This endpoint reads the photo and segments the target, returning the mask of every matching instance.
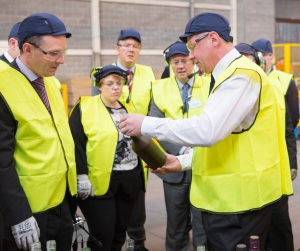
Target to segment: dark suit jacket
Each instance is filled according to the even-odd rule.
[[[3,53],[0,57],[0,61],[1,60],[7,63],[7,64],[11,64],[10,63],[4,55]]]

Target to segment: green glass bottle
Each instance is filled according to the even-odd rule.
[[[237,244],[236,249],[236,251],[247,251],[247,248],[245,244]]]
[[[56,251],[56,241],[54,240],[48,240],[46,243],[46,247],[47,251]]]
[[[150,167],[154,169],[155,169],[164,165],[166,161],[166,155],[155,142],[152,138],[144,137],[145,136],[142,136],[138,137],[132,137],[132,148],[135,153]]]
[[[39,242],[35,242],[31,244],[30,251],[42,251],[41,247],[41,243]]]
[[[134,251],[135,249],[135,244],[134,240],[129,238],[129,239],[126,240],[125,246],[125,250],[128,251]]]
[[[206,251],[206,247],[203,245],[199,245],[201,246],[197,246],[197,251]]]

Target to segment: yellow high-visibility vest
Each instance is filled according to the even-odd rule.
[[[13,68],[9,67],[5,70],[0,72],[0,91],[13,115],[18,124],[15,136],[15,151],[14,156],[15,166],[22,186],[25,192],[33,213],[41,212],[58,205],[63,201],[68,183],[71,195],[75,195],[77,191],[76,171],[73,139],[69,127],[68,118],[65,112],[63,101],[59,91],[55,83],[54,77],[45,77],[44,82],[51,108],[52,114],[51,116],[47,109],[35,90],[25,76]]]
[[[225,80],[234,75],[241,74],[251,77],[252,81],[256,81],[256,84],[261,86],[261,91],[259,99],[259,110],[256,118],[251,127],[239,133],[232,133],[223,140],[208,148],[202,147],[196,147],[194,153],[192,170],[192,181],[190,197],[192,205],[197,208],[215,213],[238,213],[260,208],[279,199],[283,195],[289,195],[293,192],[290,174],[288,155],[285,140],[285,128],[280,105],[276,102],[276,98],[274,92],[274,87],[270,84],[267,76],[263,73],[261,69],[244,57],[240,57],[230,64],[230,65],[220,76],[216,81],[213,91],[218,91],[218,88]],[[242,64],[243,68],[239,68]]]

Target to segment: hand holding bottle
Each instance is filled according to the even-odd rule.
[[[150,172],[155,173],[167,174],[169,173],[176,172],[180,172],[181,170],[181,164],[176,156],[170,154],[166,154],[166,160],[164,165],[155,169],[150,168]]]
[[[126,135],[131,136],[141,136],[141,126],[145,116],[140,114],[127,114],[120,119],[120,122],[119,127],[121,132]]]
[[[155,169],[164,165],[166,161],[166,154],[159,147],[152,138],[150,138],[141,136],[139,137],[132,137],[132,148],[135,153],[146,163],[149,168]]]

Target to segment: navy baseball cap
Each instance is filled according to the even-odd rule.
[[[22,21],[20,25],[18,35],[19,43],[19,47],[22,48],[22,46],[27,38],[34,36],[49,35],[57,36],[61,35],[65,35],[67,38],[71,37],[71,33],[67,32],[66,28],[64,24],[57,16],[47,13],[36,13],[29,16]]]
[[[189,52],[185,43],[180,41],[178,41],[172,44],[163,51],[165,52],[163,52],[165,56],[166,61],[169,63],[170,58],[174,55],[177,54],[189,55]]]
[[[95,83],[97,87],[99,85],[99,81],[103,78],[110,74],[115,74],[119,75],[125,79],[125,84],[127,84],[128,78],[128,73],[120,68],[114,65],[107,65],[101,68],[102,69],[97,69],[96,73],[93,74],[93,75],[95,79]]]
[[[232,42],[233,38],[230,34],[231,28],[227,19],[223,16],[219,14],[210,12],[207,12],[199,14],[191,19],[190,20],[186,26],[185,31],[183,35],[179,37],[182,41],[186,43],[187,41],[187,37],[201,33],[214,31],[218,33],[220,37],[222,37],[225,41]]]
[[[252,46],[248,44],[244,43],[241,43],[235,46],[236,50],[237,50],[241,53],[243,54],[254,55],[257,50]]]
[[[270,41],[265,39],[259,39],[255,41],[252,44],[253,47],[257,50],[264,53],[273,53],[272,45]]]
[[[141,43],[141,38],[140,34],[137,30],[133,29],[125,29],[121,30],[118,37],[118,41],[121,40],[123,40],[127,38],[131,38],[130,37],[135,39],[139,42]]]
[[[11,29],[10,33],[8,35],[8,41],[10,38],[14,38],[17,39],[18,37],[18,33],[21,22],[17,22],[19,23],[14,24]]]
[[[180,54],[189,55],[189,52],[187,48],[185,43],[181,42],[177,42],[173,44],[169,47],[169,57],[170,57],[176,54]]]

